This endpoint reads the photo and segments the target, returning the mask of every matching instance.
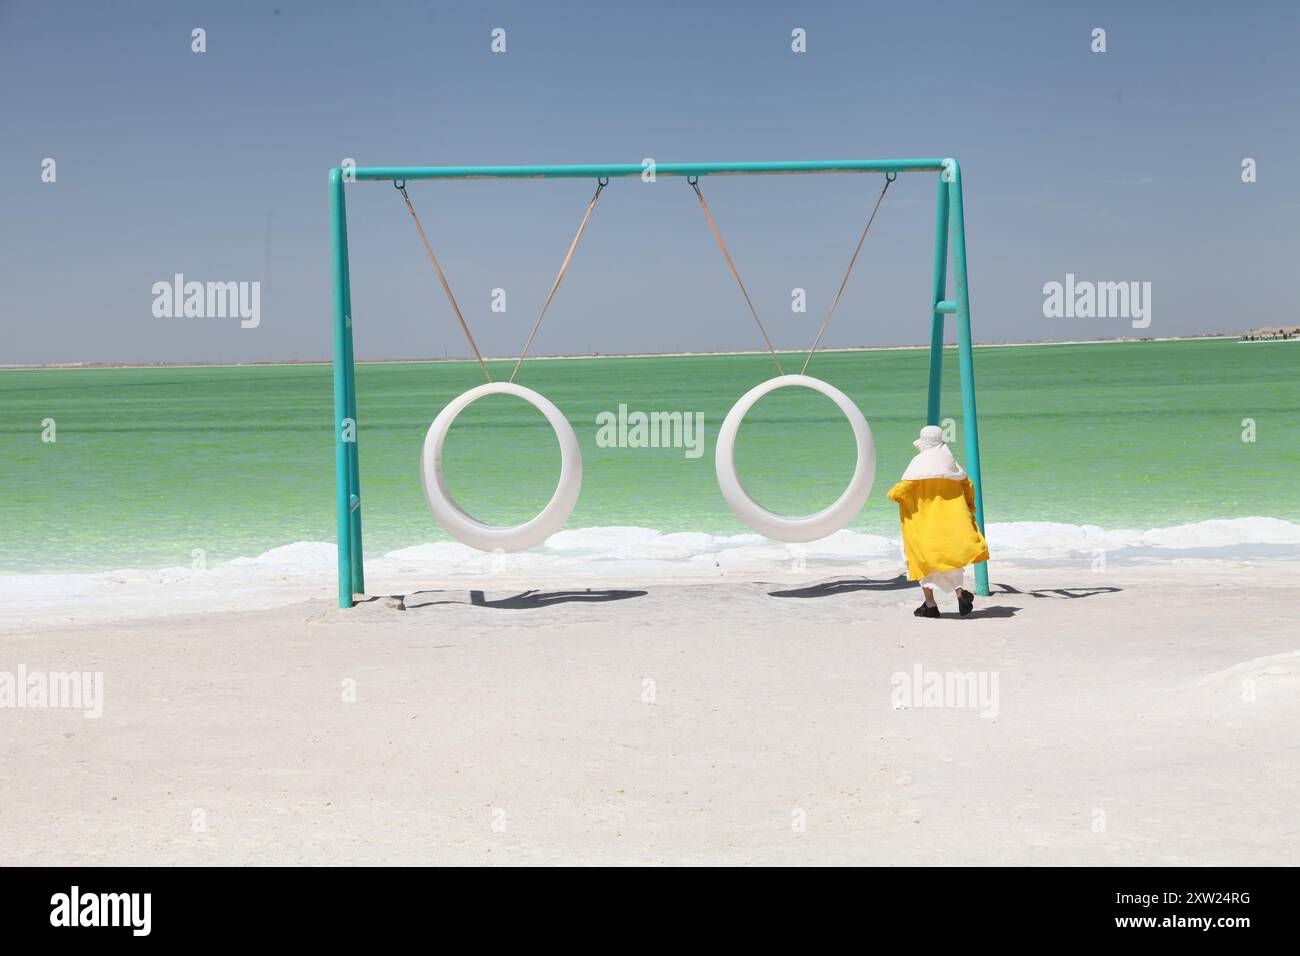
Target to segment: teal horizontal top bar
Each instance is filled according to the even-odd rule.
[[[617,178],[640,176],[649,168],[641,164],[608,164],[604,165],[493,166],[413,167],[356,167],[356,180],[481,179],[516,178]],[[904,159],[900,160],[873,160],[701,163],[659,163],[654,166],[655,176],[761,175],[769,174],[897,172],[937,172],[942,170],[944,159]]]

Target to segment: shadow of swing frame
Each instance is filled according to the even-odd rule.
[[[607,164],[601,165],[378,167],[333,168],[328,172],[333,296],[333,376],[339,607],[352,608],[356,594],[365,594],[355,383],[345,186],[357,182],[468,179],[607,179],[639,177],[650,168],[644,164]],[[985,526],[973,364],[961,171],[955,158],[927,159],[764,162],[660,163],[653,166],[655,178],[737,175],[904,173],[935,173],[938,179],[927,415],[927,424],[939,425],[945,317],[956,316],[965,454],[975,493],[976,519],[982,533]],[[987,563],[975,565],[976,594],[989,595]],[[954,298],[947,298],[949,251],[952,259]]]

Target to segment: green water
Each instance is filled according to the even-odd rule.
[[[0,572],[190,565],[196,547],[213,563],[298,541],[335,539],[331,371],[325,366],[0,371],[0,457],[5,494],[0,498]],[[976,358],[987,520],[1048,521],[1143,529],[1208,519],[1266,515],[1300,522],[1300,346],[1204,341],[979,349]],[[524,367],[518,381],[547,395],[568,415],[582,442],[585,470],[582,494],[568,528],[622,525],[728,534],[747,530],[730,515],[715,485],[712,443],[725,412],[740,395],[775,372],[766,355],[536,361]],[[417,465],[424,432],[445,401],[482,381],[476,366],[460,363],[362,365],[357,372],[366,552],[373,555],[446,538],[424,505]],[[782,390],[763,399],[751,413],[737,443],[738,470],[754,497],[773,510],[791,514],[811,512],[835,500],[853,468],[853,444],[848,425],[828,399],[804,390]],[[447,442],[448,478],[461,505],[483,520],[511,524],[531,517],[548,498],[559,470],[555,441],[540,415],[519,400],[495,395],[462,413]],[[844,390],[864,410],[876,438],[879,465],[873,493],[855,528],[893,532],[897,511],[882,495],[905,465],[926,410],[926,351],[819,353],[809,371]],[[703,412],[707,438],[702,456],[690,459],[681,448],[598,448],[596,416],[623,403],[631,410]],[[963,457],[955,350],[947,350],[943,414],[959,420],[954,452]],[[1256,420],[1257,441],[1242,442],[1244,418]],[[42,421],[54,419],[57,442],[42,442]]]

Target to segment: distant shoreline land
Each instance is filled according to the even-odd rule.
[[[0,364],[0,371],[108,368],[129,369],[164,368],[330,365],[332,360],[327,358],[255,361],[209,362],[197,361],[153,362],[73,362],[30,364]],[[1156,337],[1122,337],[1069,340],[1037,340],[975,343],[974,348],[993,348],[1144,343],[1153,342],[1221,340],[1250,341],[1300,341],[1293,337],[1245,338],[1258,333],[1212,333],[1195,335]],[[736,356],[767,354],[764,349],[742,350],[627,353],[606,353],[541,355],[529,356],[528,361],[601,359]],[[457,363],[473,361],[469,356],[357,359],[356,364]],[[929,350],[929,343],[918,344],[824,348],[818,351],[828,353],[846,353],[884,351]],[[514,361],[518,355],[484,356],[484,361]],[[806,354],[807,349],[776,349],[778,354]],[[944,348],[956,348],[956,343],[947,343]]]

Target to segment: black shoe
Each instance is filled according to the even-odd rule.
[[[974,594],[967,590],[963,589],[958,599],[959,607],[959,615],[964,617],[970,614],[973,608],[974,600]]]
[[[924,618],[940,618],[940,612],[937,606],[931,606],[923,604],[914,611],[914,616]]]

